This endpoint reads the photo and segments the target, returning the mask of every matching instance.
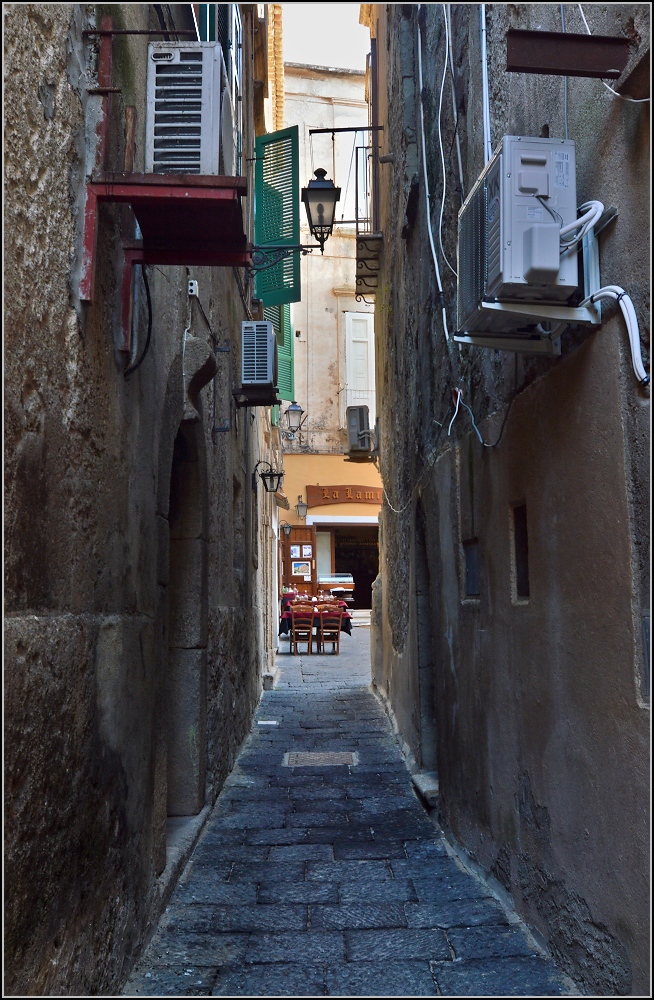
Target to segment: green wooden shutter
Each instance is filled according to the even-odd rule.
[[[281,246],[296,245],[300,243],[299,202],[299,160],[298,125],[278,132],[255,137],[255,184],[254,227],[255,245],[263,247],[274,245]],[[265,306],[280,305],[301,300],[299,255],[298,251],[276,265],[256,273],[255,293]]]
[[[292,402],[294,398],[294,335],[290,319],[290,304],[275,306],[264,307],[264,318],[273,324],[278,346],[277,359],[278,364],[277,373],[278,397],[285,401]]]

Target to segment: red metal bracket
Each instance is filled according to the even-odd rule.
[[[247,179],[241,177],[123,174],[87,184],[84,226],[82,271],[80,283],[80,300],[89,302],[93,300],[97,236],[98,202],[127,203],[131,205],[143,235],[143,262],[152,264],[212,266],[247,266],[251,257],[243,228],[240,200],[247,191]]]

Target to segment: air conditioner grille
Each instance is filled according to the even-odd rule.
[[[199,174],[201,170],[201,121],[203,70],[202,52],[181,51],[179,64],[160,63],[156,65],[154,123],[154,142],[153,167],[155,173],[180,173]]]
[[[483,297],[485,291],[486,271],[486,263],[485,246],[486,190],[483,181],[477,184],[460,216],[459,225],[458,297],[457,309],[459,328],[463,325],[465,319]]]
[[[242,326],[242,385],[262,385],[271,384],[273,380],[273,365],[270,351],[274,348],[274,335],[271,323],[266,321],[260,322],[244,322]]]

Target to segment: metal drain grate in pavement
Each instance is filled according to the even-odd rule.
[[[352,766],[358,764],[358,754],[355,752],[288,752],[284,755],[283,762],[283,766],[294,767],[328,766],[335,765],[348,765]]]

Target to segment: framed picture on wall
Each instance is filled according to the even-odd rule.
[[[302,544],[302,558],[312,558],[313,553],[312,552],[312,544]]]
[[[300,559],[300,544],[292,544],[290,547],[290,559]]]
[[[306,561],[293,561],[291,565],[291,571],[293,576],[301,576],[305,578],[311,579],[311,563]]]

